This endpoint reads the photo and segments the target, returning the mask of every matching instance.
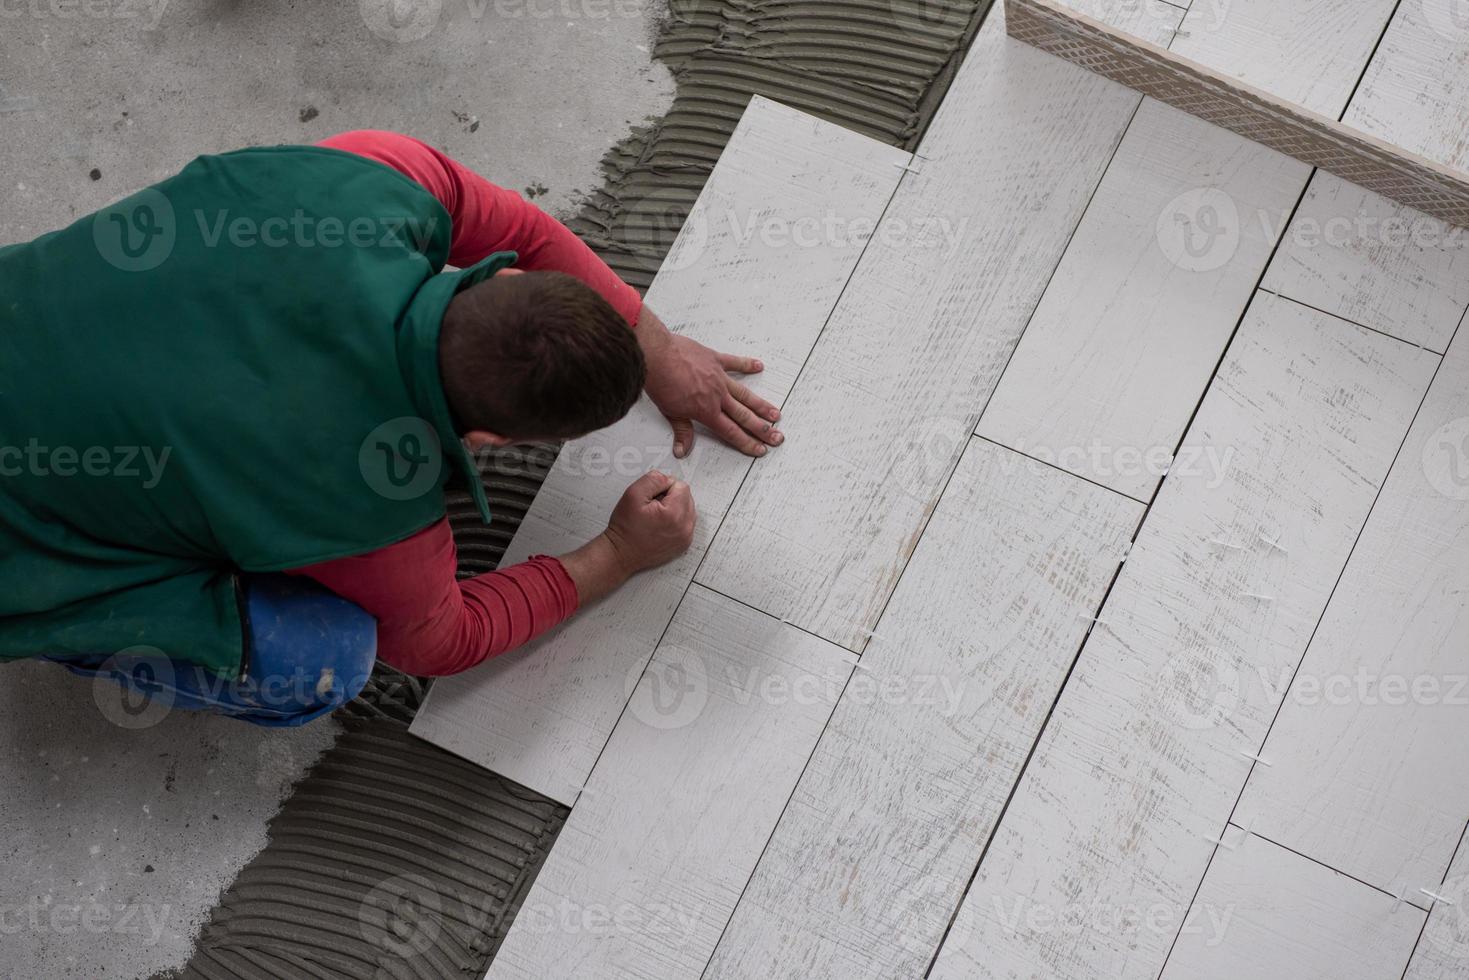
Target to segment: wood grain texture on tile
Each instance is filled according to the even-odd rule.
[[[1324,310],[1442,353],[1469,303],[1469,232],[1326,173],[1318,173],[1265,281],[1265,287]],[[1345,122],[1443,164],[1459,167],[1469,164],[1469,45],[1469,24],[1453,0],[1422,0],[1401,4],[1346,113]]]
[[[1450,223],[1469,228],[1469,175],[1352,127],[1196,61],[1117,30],[1050,0],[1006,0],[1007,19],[1012,36],[1246,137]]]
[[[817,980],[921,976],[931,959],[1038,732],[1123,554],[1143,511],[1143,505],[977,438],[966,450],[869,646],[780,822],[705,975],[710,980]]]
[[[1237,810],[1237,821],[1284,845],[1385,890],[1427,904],[1419,889],[1435,887],[1447,871],[1469,815],[1469,781],[1452,774],[1469,755],[1469,668],[1463,639],[1469,628],[1469,386],[1469,334],[1460,333],[1445,358],[1359,540],[1296,678],[1277,678],[1285,701],[1261,753],[1273,765],[1254,769]]]
[[[918,172],[906,176],[785,407],[786,446],[751,473],[696,580],[857,651],[873,628],[975,424],[1139,100],[1134,93],[1006,38],[1003,11],[997,6],[989,16],[919,150]]]
[[[1257,750],[1280,700],[1258,682],[1297,665],[1429,381],[1435,357],[1399,342],[1263,293],[1253,304],[1182,445],[1219,465],[1173,472],[1165,481],[1092,632],[938,958],[934,977],[1156,978],[1174,936],[1155,929],[1112,927],[1086,910],[1154,909],[1180,923],[1250,769],[1244,752]],[[1016,926],[1014,909],[1076,921],[1075,928],[1037,932]]]
[[[1151,498],[1275,247],[1281,221],[1259,221],[1259,215],[1288,215],[1311,172],[1305,165],[1156,101],[1145,99],[981,419],[979,434],[1145,502]]]
[[[1229,846],[1217,852],[1159,980],[1243,980],[1247,978],[1289,978],[1293,980],[1395,980],[1401,976],[1424,924],[1425,912],[1271,842],[1231,827]]]
[[[629,703],[557,843],[525,899],[487,976],[491,980],[683,980],[699,976],[852,670],[852,653],[697,586],[690,590]]]
[[[621,423],[566,445],[505,556],[507,565],[537,553],[564,554],[599,533],[627,484],[655,466],[689,481],[701,516],[692,549],[673,563],[637,576],[620,590],[529,645],[472,670],[437,682],[413,725],[413,733],[562,802],[573,803],[690,580],[751,461],[705,434],[686,460],[673,459],[668,423],[645,397]],[[783,400],[889,200],[911,155],[770,101],[754,99],[674,245],[646,300],[672,328],[723,351],[759,353],[767,370],[749,379],[752,389],[778,403]]]

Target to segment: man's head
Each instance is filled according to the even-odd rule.
[[[623,417],[637,400],[644,384],[645,365],[637,340],[623,318],[598,293],[575,278],[561,273],[505,271],[456,295],[443,316],[439,347],[440,372],[448,402],[460,432],[474,449],[532,440],[576,437],[607,426]]]

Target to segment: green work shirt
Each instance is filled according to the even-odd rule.
[[[241,573],[276,571],[370,551],[405,538],[444,517],[443,483],[454,465],[465,471],[486,522],[490,515],[472,461],[457,436],[438,373],[438,340],[442,316],[454,293],[515,262],[515,253],[496,253],[469,270],[444,273],[451,232],[449,214],[426,189],[386,166],[336,149],[288,146],[199,157],[177,175],[51,234],[0,250],[0,622],[0,660],[43,655],[108,654],[144,645],[225,676],[239,673],[248,655],[248,629],[242,615]]]

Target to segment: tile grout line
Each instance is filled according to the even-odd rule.
[[[1349,551],[1309,637],[1289,680],[1285,685],[1282,697],[1261,740],[1260,750],[1268,743],[1269,736],[1286,702],[1289,692],[1309,654],[1317,633],[1329,610],[1337,588],[1350,564],[1382,492],[1386,485],[1406,443],[1413,426],[1432,388],[1433,382],[1442,366],[1443,361],[1441,358],[1426,386],[1418,407],[1404,432],[1403,438],[1383,477],[1382,482],[1365,516]],[[1226,820],[1226,826],[1233,822],[1239,805],[1243,798],[1255,770],[1259,764],[1257,760],[1252,759],[1237,797]],[[1205,867],[1185,915],[1191,911],[1219,849],[1216,844]],[[1182,931],[1176,933],[1168,954],[1157,976],[1161,979]],[[1339,873],[1346,874],[1338,869],[1331,868]],[[1460,328],[1456,327],[1455,336]]]
[[[1406,980],[1431,919],[1433,911],[1439,904],[1435,902],[1431,906],[1412,948],[1409,953],[1399,980]],[[1449,874],[1463,849],[1469,830],[1469,822],[1466,822],[1465,830],[1461,832],[1460,839],[1439,883],[1440,887],[1447,882]]]
[[[733,508],[743,486],[753,468],[753,462],[731,497],[730,506],[711,535],[709,545],[696,567],[688,588],[696,585],[777,620],[783,625],[793,627],[841,650],[854,655],[854,661],[849,664],[849,675],[835,699],[821,730],[813,741],[811,749],[801,771],[792,785],[791,791],[776,818],[758,857],[751,868],[711,950],[700,975],[700,980],[706,975],[716,956],[730,925],[733,920],[779,829],[814,757],[820,746],[851,681],[858,669],[857,662],[860,661],[861,651],[854,651],[843,644],[836,643],[831,640],[759,608],[697,582],[697,576],[714,545],[715,540]],[[874,226],[873,233],[864,244],[842,288],[839,292],[827,317],[816,337],[807,356],[793,378],[786,400],[793,394],[799,381],[815,352],[816,348],[840,305],[865,256],[866,252],[903,185],[908,178],[910,172],[905,170],[900,175]],[[909,158],[916,158],[917,153],[911,153]],[[655,657],[658,644],[654,645]],[[659,645],[663,641],[660,636]],[[644,673],[648,669],[645,664]],[[683,599],[679,603],[680,607]]]
[[[1239,830],[1249,837],[1254,837],[1290,853],[1312,864],[1330,871],[1384,896],[1406,904],[1427,914],[1429,910],[1416,902],[1405,897],[1400,898],[1389,891],[1326,863],[1305,853],[1257,832],[1239,825],[1231,820],[1226,826]]]
[[[1388,332],[1362,323],[1294,298],[1275,289],[1262,286],[1257,290],[1268,294],[1350,325],[1402,343],[1407,346],[1425,351],[1443,357],[1445,352],[1411,341]]]
[[[824,322],[813,341],[810,349],[792,378],[789,390],[779,406],[784,417],[784,407],[794,393],[831,321],[850,287],[877,231],[882,225],[893,202],[909,177],[910,171],[901,172],[892,192],[879,214],[872,233],[864,243]],[[690,586],[697,584],[707,588],[698,578],[710,553],[713,549],[718,536],[734,507],[758,460],[752,460],[730,498],[730,504],[710,535],[708,546],[696,565],[690,580]],[[836,645],[860,656],[861,650],[853,650],[845,644],[836,643]],[[910,162],[918,155],[910,153]],[[774,615],[765,610],[759,610],[769,615]],[[774,616],[782,621],[787,622],[782,617]],[[820,637],[828,642],[834,642],[824,637]]]
[[[1042,459],[989,437],[975,432],[971,437],[986,442],[1039,464],[1080,480],[1091,485],[1122,497],[1127,500],[1146,506],[1148,502],[1085,476],[1071,471],[1058,464]]]
[[[850,684],[858,669],[855,664],[849,664],[849,674],[833,703],[821,731],[813,742],[812,747],[768,836],[757,859],[754,863],[728,916],[699,976],[699,980],[705,977],[742,902],[769,849],[810,766]]]
[[[649,656],[632,688],[634,691],[646,674],[690,590],[696,584],[708,588],[697,582],[698,574],[714,545],[716,539],[736,501],[757,460],[752,459],[746,466],[746,472],[730,498],[730,504],[710,535],[708,544],[678,600],[674,605],[672,614],[652,646]],[[893,189],[882,209],[874,226],[874,232],[864,244],[834,301],[820,330],[813,341],[811,349],[792,379],[791,384],[786,396],[781,402],[781,408],[788,401],[818,344],[848,288],[876,232],[898,192],[908,177],[908,172],[902,172],[894,184]],[[588,771],[586,779],[589,783],[612,737],[626,713],[631,700],[629,695],[609,730],[607,737]],[[574,809],[576,802],[580,800],[581,788],[568,806]],[[767,615],[772,615],[762,610]]]
[[[1318,619],[1296,665],[1291,677],[1285,688],[1287,695],[1308,655],[1317,632],[1329,609],[1337,587],[1350,564],[1362,534],[1370,520],[1372,513],[1381,494],[1395,466],[1418,415],[1426,401],[1434,380],[1442,366],[1444,358],[1440,357],[1439,364],[1435,366],[1434,372],[1425,388],[1423,396],[1418,407],[1404,432],[1404,436],[1392,461],[1389,465],[1372,503],[1362,521],[1362,526],[1358,529],[1358,533],[1337,577],[1322,609],[1322,613]],[[1389,17],[1367,62],[1364,66],[1358,80],[1358,84],[1354,87],[1352,96],[1343,110],[1340,118],[1344,118],[1346,114],[1350,109],[1356,93],[1371,67],[1372,62],[1375,58],[1401,7],[1402,0],[1397,0],[1392,13]],[[1281,237],[1270,257],[1261,276],[1260,283],[1257,287],[1257,292],[1265,291],[1263,285],[1264,279],[1275,259],[1280,247],[1289,231],[1290,226],[1298,213],[1300,208],[1319,169],[1314,169],[1304,188],[1290,217],[1282,227]],[[1251,760],[1249,768],[1245,775],[1244,781],[1228,816],[1226,820],[1226,825],[1233,821],[1236,812],[1259,761]],[[1184,918],[1191,911],[1216,856],[1219,849],[1216,845],[1206,863],[1188,907],[1185,911]],[[1168,963],[1181,935],[1181,925],[1180,930],[1176,933],[1157,975],[1158,980],[1162,980]],[[1266,744],[1285,702],[1285,696],[1283,696],[1280,704],[1276,706],[1276,710],[1262,738],[1261,747]],[[1460,325],[1456,327],[1445,347],[1446,352],[1451,347],[1453,340],[1462,324],[1464,317],[1461,313]],[[1216,364],[1215,378],[1219,370]],[[1211,377],[1210,388],[1213,383],[1213,377]],[[1231,336],[1230,345],[1235,337]],[[1236,334],[1239,328],[1237,324]]]
[[[1096,195],[1099,191],[1107,172],[1114,161],[1123,141],[1131,127],[1142,104],[1143,98],[1139,97],[1137,104],[1134,108],[1121,135],[1113,147],[1107,163],[1098,178],[1096,184],[1093,188],[1088,200],[1081,213],[1078,217],[1076,223],[1051,272],[1047,279],[1046,285],[1041,291],[1039,296],[1026,322],[1026,328],[1033,319],[1046,292],[1049,288],[1066,254],[1069,250],[1077,232],[1078,232],[1085,217],[1095,199]],[[986,398],[985,404],[976,416],[973,424],[966,427],[966,436],[963,447],[957,454],[947,473],[934,503],[933,509],[929,513],[924,521],[918,535],[915,539],[914,548],[914,553],[921,542],[923,536],[931,522],[932,516],[937,509],[965,453],[968,450],[974,439],[978,438],[975,431],[986,407],[988,407],[989,399],[993,397],[994,389],[992,389],[989,398]],[[704,973],[701,973],[701,978],[707,971],[709,966],[712,962],[730,922],[736,914],[750,883],[759,869],[760,864],[764,857],[765,851],[769,846],[784,819],[789,806],[790,799],[794,798],[795,791],[799,788],[800,782],[800,777],[793,788],[792,793],[776,822],[767,840],[765,848],[762,852],[760,860],[757,861],[748,878],[739,898],[726,921],[724,928],[721,932],[720,939],[716,942],[714,950],[711,951],[710,958],[705,967]],[[882,607],[879,611],[873,622],[874,629],[880,628],[882,620],[886,612],[908,566],[911,562],[912,553],[911,551],[908,560],[905,560],[904,565],[894,580],[894,585]],[[841,695],[834,703],[832,710],[821,732],[813,746],[811,754],[808,758],[807,763],[807,767],[809,767],[810,760],[820,748],[820,745],[825,736],[831,720],[834,716],[841,703]],[[906,172],[900,176],[899,184],[895,187],[893,194],[879,219],[878,226],[880,227],[882,219],[886,217],[887,211],[908,176]],[[804,373],[806,365],[809,361],[811,355],[814,355],[816,344],[813,343],[811,354],[803,364],[801,369],[792,383],[791,392],[793,393],[802,373]],[[951,915],[950,921],[939,941],[934,954],[934,959],[936,959],[938,952],[943,947],[943,942],[952,926],[953,918]],[[1013,358],[1015,349],[1017,349],[1024,335],[1025,327],[1023,327],[1020,333],[1010,351],[1010,356],[1005,363],[1007,368],[1011,358]],[[864,652],[871,641],[871,637],[869,635],[861,645],[862,649],[854,652],[858,655],[859,659]],[[861,260],[862,256],[859,256],[858,262],[853,268],[852,276],[849,276],[848,285],[850,285],[851,279],[856,273],[857,269],[861,264]],[[1005,369],[1002,368],[1000,374],[996,377],[995,389],[997,389]],[[839,306],[843,295],[844,295],[848,286],[844,285],[842,292],[838,297],[836,306]],[[994,829],[998,829],[1000,820],[1004,814],[1002,809],[1001,817],[996,819],[994,825]],[[849,675],[848,681],[843,687],[842,695],[844,695],[847,687],[850,683],[851,675]],[[825,332],[826,324],[824,324],[821,334],[818,334],[817,341],[819,343],[820,337]],[[964,900],[962,894],[959,902],[956,906],[955,913]],[[723,520],[721,520],[720,527],[716,529],[715,534],[716,536],[723,525]],[[925,977],[932,968],[932,960],[929,966],[925,973]],[[1074,669],[1075,661],[1074,658],[1071,667],[1072,668],[1068,668],[1068,677],[1070,669]],[[714,538],[712,536],[709,550],[712,550]],[[697,580],[698,569],[696,569],[694,582]],[[804,767],[801,776],[803,778],[806,771]],[[1107,592],[1110,593],[1111,583],[1109,583]],[[1086,636],[1090,636],[1090,629],[1088,629]],[[834,645],[845,647],[844,643]],[[865,255],[866,247],[864,244],[863,254]],[[837,307],[833,306],[833,316]],[[702,568],[703,560],[702,558],[699,567]],[[737,488],[735,497],[738,496],[739,490]],[[733,510],[733,497],[730,510]],[[829,315],[827,323],[829,324],[831,318]],[[1034,750],[1034,743],[1031,749],[1032,754]],[[707,550],[705,556],[706,559],[709,552]],[[1115,572],[1113,582],[1115,582],[1116,575]],[[1085,638],[1082,639],[1083,646],[1085,642]],[[742,479],[741,486],[741,490],[744,482]],[[988,847],[988,840],[986,843],[986,850]],[[1027,764],[1029,760],[1029,756],[1027,756]],[[967,885],[964,893],[967,893]],[[978,869],[976,865],[975,874]],[[748,478],[748,471],[745,477]],[[726,512],[726,519],[729,513]],[[1013,797],[1013,787],[1011,794]],[[1119,564],[1119,573],[1121,567]],[[1052,708],[1054,711],[1054,702]]]
[[[1097,180],[1041,291],[990,390],[972,423],[967,425],[962,448],[958,449],[928,513],[923,520],[914,541],[913,549],[903,561],[893,580],[893,586],[873,621],[873,626],[878,627],[924,535],[964,455],[968,450],[986,411],[1027,331],[1074,241],[1122,145],[1136,118],[1145,97],[1140,97]],[[870,641],[863,642],[863,652]]]

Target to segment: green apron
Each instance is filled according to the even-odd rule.
[[[515,253],[497,253],[468,271],[443,273],[451,232],[449,215],[426,189],[385,166],[338,150],[280,146],[198,158],[176,176],[33,242],[0,249],[0,660],[42,655],[107,654],[142,645],[227,676],[239,674],[249,650],[242,613],[240,573],[277,571],[370,551],[409,536],[444,517],[443,484],[454,464],[465,472],[486,522],[490,516],[472,461],[458,439],[439,377],[437,351],[441,317],[454,293],[515,262]]]

